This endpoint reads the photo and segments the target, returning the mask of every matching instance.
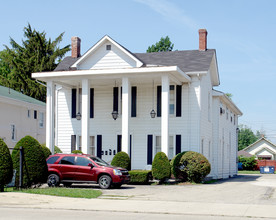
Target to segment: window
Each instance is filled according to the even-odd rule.
[[[74,165],[74,163],[75,157],[73,156],[66,156],[64,157],[63,157],[59,163],[60,164],[70,165]]]
[[[82,157],[77,157],[75,165],[82,166],[88,166],[88,164],[92,164],[92,162],[86,158]]]
[[[156,136],[156,143],[155,150],[155,154],[161,151],[161,136]]]
[[[51,157],[47,160],[47,164],[54,164],[56,162],[59,157],[60,156],[54,156],[52,157]]]
[[[111,45],[106,45],[106,50],[111,50]]]
[[[169,160],[173,158],[174,154],[174,137],[173,136],[169,136],[169,143],[168,158]]]
[[[201,154],[205,155],[204,154],[204,139],[202,139],[201,142]]]
[[[15,125],[11,125],[11,137],[12,141],[16,141],[16,130]]]
[[[169,113],[170,115],[174,115],[175,113],[175,87],[174,85],[170,85],[170,89],[169,102]]]
[[[31,117],[30,114],[31,114],[29,109],[27,112],[27,117],[30,118]]]
[[[88,154],[93,155],[95,155],[95,136],[90,136],[90,145],[88,149]]]
[[[80,150],[81,152],[82,148],[82,136],[79,136],[78,143],[78,150]]]
[[[39,127],[42,128],[44,127],[44,114],[45,113],[41,112],[39,114]]]
[[[229,116],[229,112],[227,106],[226,108],[226,120],[228,120]]]
[[[208,96],[208,120],[211,121],[211,96],[209,91]]]
[[[34,110],[34,119],[37,119],[37,110]]]

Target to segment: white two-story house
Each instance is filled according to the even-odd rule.
[[[47,82],[47,91],[46,144],[53,151],[53,145],[59,146],[63,152],[70,152],[76,149],[80,149],[85,153],[97,155],[107,161],[111,161],[114,155],[120,151],[126,151],[130,156],[132,169],[143,169],[146,165],[151,164],[156,153],[160,151],[165,152],[169,159],[178,153],[184,151],[195,151],[204,154],[209,160],[212,166],[211,176],[215,178],[223,178],[235,175],[237,171],[236,165],[237,147],[237,132],[238,118],[242,113],[232,101],[223,93],[212,89],[220,84],[217,65],[216,50],[207,48],[207,33],[206,29],[199,29],[199,50],[179,51],[148,53],[132,53],[108,36],[104,36],[81,57],[80,50],[81,40],[77,37],[72,37],[72,56],[65,58],[53,72],[47,72],[33,73],[33,78]]]

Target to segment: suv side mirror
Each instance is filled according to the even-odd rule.
[[[89,163],[88,166],[92,168],[91,169],[95,166],[91,163]]]

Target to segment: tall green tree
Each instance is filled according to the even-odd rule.
[[[174,46],[170,40],[168,36],[167,35],[164,39],[162,36],[159,42],[156,42],[156,44],[148,47],[147,52],[147,53],[156,52],[168,51],[172,51]]]
[[[250,128],[245,125],[241,125],[239,126],[238,143],[238,150],[241,150],[245,148],[255,142],[258,138]]]
[[[57,65],[64,56],[66,52],[70,51],[70,44],[60,49],[58,46],[62,39],[64,32],[59,35],[56,39],[52,41],[51,38],[47,39],[45,31],[39,32],[32,28],[29,23],[24,29],[24,35],[25,39],[22,41],[22,45],[18,44],[13,38],[10,38],[11,47],[5,46],[6,49],[1,53],[0,61],[0,65],[8,66],[10,72],[5,75],[5,72],[0,74],[1,75],[0,84],[6,86],[8,86],[27,95],[42,101],[46,101],[46,88],[42,85],[35,81],[31,76],[32,72],[36,72],[51,71],[55,69]],[[7,79],[6,81],[3,77]]]

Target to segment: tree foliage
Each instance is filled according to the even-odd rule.
[[[11,156],[8,148],[5,142],[0,138],[0,191],[2,192],[4,189],[4,185],[8,184],[11,180],[13,175],[13,165]]]
[[[18,44],[13,38],[10,38],[10,43],[11,47],[5,46],[5,50],[1,52],[0,57],[0,85],[6,86],[18,91],[22,92],[27,95],[42,101],[46,101],[46,88],[42,85],[35,81],[30,75],[35,72],[51,71],[55,69],[58,63],[64,56],[66,52],[70,51],[70,44],[62,48],[59,48],[58,45],[62,40],[64,33],[61,33],[55,40],[47,39],[45,31],[39,32],[32,28],[29,23],[28,26],[24,28],[24,35],[25,39],[22,41],[22,45]]]
[[[168,36],[167,35],[164,39],[162,36],[159,42],[156,42],[156,44],[148,47],[147,52],[147,53],[156,52],[168,51],[172,51],[174,46],[170,40]]]
[[[240,125],[239,127],[238,142],[238,150],[241,150],[254,143],[258,138],[250,128],[244,125]]]

